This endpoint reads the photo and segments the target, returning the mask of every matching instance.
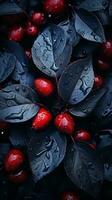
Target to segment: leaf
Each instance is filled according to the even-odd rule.
[[[25,125],[20,125],[22,126],[18,125],[13,125],[13,127],[11,127],[9,138],[9,139],[11,143],[14,147],[25,146],[27,145],[27,133]]]
[[[86,98],[86,97],[90,92],[93,86],[94,80],[94,73],[93,71],[91,57],[88,57],[83,59],[72,63],[66,68],[62,74],[60,79],[59,82],[58,89],[59,87],[59,93],[63,100],[70,103],[71,104],[76,104],[80,102],[84,99]]]
[[[16,65],[16,58],[11,54],[5,52],[1,52],[3,53],[0,53],[0,67],[1,65],[0,70],[0,83],[7,79],[13,71]]]
[[[10,41],[4,40],[6,41],[1,41],[2,45],[2,48],[6,51],[10,53],[11,53],[16,56],[17,60],[16,61],[16,65],[13,73],[12,74],[12,79],[17,82],[24,85],[28,86],[32,86],[34,81],[34,77],[33,76],[29,70],[28,61],[27,57],[26,57],[24,49],[19,45],[21,44],[11,41]]]
[[[96,151],[95,151],[86,144],[82,143],[77,143],[79,144],[73,144],[68,147],[68,150],[65,159],[64,164],[66,172],[68,176],[76,186],[83,190],[89,194],[94,197],[96,197],[100,191],[103,180],[103,171],[104,173],[103,165],[101,162],[101,161],[97,155]]]
[[[103,89],[96,91],[95,91],[89,95],[88,96],[84,101],[69,109],[69,111],[72,115],[80,117],[85,117],[89,115],[95,108],[97,105],[99,101],[103,96],[105,93],[106,92],[104,88]]]
[[[11,96],[16,95],[20,95],[20,96],[25,98],[29,100],[28,101],[35,103],[37,103],[38,97],[36,92],[31,88],[30,87],[18,84],[13,84],[15,85],[11,85],[6,87],[1,90],[2,94],[5,95],[10,94],[9,98],[9,100]]]
[[[108,7],[109,1],[107,0],[96,0],[92,1],[88,0],[85,0],[81,2],[77,7],[78,9],[82,9],[81,8],[91,12],[92,11],[96,11],[106,9]]]
[[[76,58],[82,58],[90,54],[97,48],[98,44],[97,43],[85,40],[81,40],[78,44],[74,49],[73,54]]]
[[[109,25],[111,23],[110,20],[108,9],[104,10],[98,11],[97,10],[96,15],[100,21],[103,26],[105,25]]]
[[[80,37],[77,33],[75,27],[75,22],[74,24],[75,20],[75,16],[73,16],[71,20],[67,20],[60,23],[59,26],[60,27],[64,30],[65,33],[69,44],[73,45],[71,46],[76,46],[80,40]]]
[[[112,182],[112,164],[105,163],[104,165],[105,175],[105,180]]]
[[[22,122],[27,121],[34,117],[37,113],[39,109],[38,105],[35,104],[35,97],[33,100],[33,96],[29,96],[34,94],[33,93],[32,88],[28,88],[24,86],[14,85],[16,86],[9,86],[5,88],[0,91],[0,120],[6,121],[14,123]],[[28,90],[29,89],[29,95],[28,92],[27,94]],[[24,91],[24,96],[23,94]]]
[[[52,130],[48,130],[39,133],[31,131],[33,132],[33,135],[28,145],[28,152],[29,160],[33,176],[34,176],[34,181],[36,182],[41,179],[45,176],[51,172],[60,164],[63,159],[65,155],[66,149],[66,137],[58,132],[59,131],[54,130],[50,129]]]
[[[16,81],[20,84],[28,86],[32,86],[34,82],[34,78],[30,72],[27,71],[29,70],[25,67],[17,60],[16,65],[14,72],[13,72],[11,77],[12,79],[12,80]]]
[[[98,119],[100,120],[100,125],[105,125],[109,123],[110,121],[111,123],[112,117],[112,86],[111,88],[112,82],[112,74],[109,74],[106,80],[105,79],[105,83],[104,87],[105,87],[107,91],[103,97],[99,102],[94,112],[94,114],[97,118]]]
[[[59,68],[59,67],[57,64],[57,62],[59,58],[63,52],[64,49],[66,44],[66,37],[63,30],[59,27],[55,25],[51,25],[51,26],[47,28],[39,35],[34,43],[33,47],[32,48],[32,56],[34,63],[37,67],[40,70],[44,73],[50,76],[55,77],[57,72]]]
[[[98,137],[97,148],[99,152],[104,163],[106,163],[111,164],[112,162],[112,155],[111,157],[112,149],[112,130],[110,129],[103,129],[105,130],[100,130],[102,131],[98,132]]]
[[[25,0],[20,1],[20,3],[18,4],[13,1],[6,0],[6,1],[0,3],[0,14],[1,16],[4,15],[19,14],[23,12],[24,11],[22,10],[26,8],[25,3],[27,3],[27,1]],[[23,6],[23,9],[22,8]]]
[[[80,12],[79,10],[76,14],[75,23],[75,27],[78,34],[79,32],[79,36],[80,35],[85,39],[95,42],[97,42],[101,43],[105,42],[105,36],[104,32],[103,27],[98,19],[95,15],[89,13],[89,12],[82,10]]]
[[[4,41],[1,41],[3,48],[4,49],[6,49],[4,50],[10,53],[11,53],[16,56],[17,60],[22,64],[20,65],[27,66],[28,64],[28,59],[27,58],[24,50],[19,43],[12,41],[6,40],[2,40]]]

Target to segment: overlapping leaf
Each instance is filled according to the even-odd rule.
[[[9,76],[13,71],[16,65],[16,57],[9,53],[5,52],[1,52],[0,55],[0,82],[2,82],[9,77]]]
[[[60,65],[59,60],[62,54],[64,54],[63,57],[64,58],[67,56],[66,51],[64,51],[66,47],[66,36],[63,29],[56,25],[51,25],[51,26],[47,28],[39,35],[34,43],[33,47],[32,48],[32,56],[34,63],[37,67],[39,69],[44,73],[50,76],[55,77],[60,67]]]
[[[88,0],[84,0],[80,3],[79,4],[78,6],[77,4],[77,8],[81,9],[81,8],[91,12],[92,11],[102,10],[107,8],[109,3],[109,1],[107,0],[96,0],[92,1]]]
[[[99,101],[103,96],[105,93],[106,91],[103,87],[103,89],[93,92],[89,95],[88,96],[84,101],[69,109],[69,112],[75,116],[81,117],[85,117],[89,115],[95,108],[97,105]]]
[[[64,164],[66,172],[68,176],[76,186],[88,193],[92,196],[96,197],[100,191],[101,187],[104,177],[103,172],[104,174],[104,170],[103,165],[101,162],[101,161],[97,155],[97,153],[87,145],[78,143],[79,144],[73,144],[68,147],[68,150],[65,158],[65,162]]]
[[[58,132],[59,131],[54,130],[50,129],[52,130],[47,129],[49,130],[43,132],[37,133],[32,131],[32,136],[28,145],[28,152],[29,160],[32,172],[35,182],[36,182],[51,172],[60,164],[63,159],[65,155],[66,149],[66,137]]]
[[[75,19],[75,27],[77,32],[84,38],[91,41],[102,43],[105,41],[105,36],[102,24],[100,22],[96,16],[92,14],[89,13],[89,12],[82,10],[81,11],[77,11]]]
[[[59,93],[63,100],[70,103],[71,104],[76,104],[80,102],[84,99],[86,98],[86,97],[90,92],[93,86],[94,80],[94,74],[92,66],[92,62],[91,57],[88,57],[81,60],[79,60],[76,62],[71,63],[64,71],[61,76],[59,83]]]
[[[35,116],[39,109],[38,105],[35,104],[36,98],[35,94],[32,90],[31,88],[27,88],[26,86],[18,85],[10,85],[12,86],[8,86],[0,91],[0,120],[2,120],[14,123],[27,121],[30,119]]]

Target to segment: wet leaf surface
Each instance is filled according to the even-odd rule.
[[[16,65],[16,60],[15,56],[12,55],[12,54],[4,52],[3,52],[1,53],[0,54],[0,67],[1,65],[0,70],[0,82],[2,82],[6,80],[13,71]]]
[[[81,101],[86,98],[86,97],[90,92],[93,86],[94,80],[94,74],[92,66],[92,62],[91,57],[88,57],[81,60],[79,60],[70,64],[64,71],[61,76],[60,81],[59,79],[59,84],[58,89],[59,87],[59,93],[63,100],[70,103],[71,104],[76,104],[80,102]]]
[[[97,196],[100,191],[104,176],[103,175],[104,172],[103,165],[100,160],[96,152],[92,149],[86,144],[82,143],[83,144],[79,143],[77,144],[73,144],[69,146],[68,150],[66,155],[64,164],[66,172],[68,176],[76,186],[90,194],[92,196]]]
[[[86,0],[82,1],[79,5],[80,6],[76,6],[80,9],[81,8],[91,12],[92,11],[102,10],[108,7],[109,1],[107,0],[99,0],[101,1],[97,0],[92,1],[88,0]]]
[[[35,103],[35,98],[34,100],[29,98],[29,96],[32,98],[34,97],[32,95],[31,97],[29,92],[28,94],[27,91],[29,89],[30,91],[30,88],[26,88],[21,86],[17,85],[18,86],[13,87],[13,86],[6,87],[6,88],[0,91],[0,119],[5,121],[17,123],[18,122],[22,122],[27,121],[33,117],[35,116],[39,109],[39,108]],[[24,92],[26,91],[23,96],[22,94],[21,96],[21,92],[23,94],[23,90]],[[33,92],[31,88],[31,92],[33,95]]]
[[[89,95],[88,96],[85,100],[73,107],[74,108],[69,109],[69,111],[72,115],[80,117],[87,117],[90,113],[91,115],[92,110],[93,112],[94,110],[97,105],[99,101],[103,96],[105,93],[106,91],[103,87],[103,89],[96,91],[93,92]]]
[[[85,39],[96,42],[103,43],[105,41],[105,37],[103,27],[98,19],[95,15],[89,13],[89,12],[82,10],[80,12],[79,10],[76,14],[75,23],[75,27],[78,34],[79,32],[79,36],[80,35]]]
[[[53,171],[61,162],[63,159],[65,155],[66,149],[66,137],[58,132],[59,131],[54,130],[50,129],[52,130],[47,130],[43,132],[37,133],[35,132],[31,134],[33,134],[28,145],[28,154],[31,168],[34,178],[35,182],[36,182],[41,179],[46,175]],[[36,145],[36,149],[35,147]]]
[[[50,76],[55,77],[57,72],[59,68],[59,67],[57,64],[57,62],[59,58],[63,52],[64,49],[66,44],[66,37],[64,31],[59,26],[53,25],[46,29],[39,35],[34,43],[33,47],[32,48],[32,56],[34,63],[37,67],[38,68],[44,73]]]

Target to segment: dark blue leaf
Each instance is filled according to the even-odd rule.
[[[32,131],[33,136],[32,136],[28,145],[28,154],[32,173],[34,177],[35,182],[36,182],[41,179],[45,176],[51,172],[60,164],[63,159],[65,155],[66,149],[66,137],[58,132],[59,131],[54,130],[50,129],[52,130],[48,130],[38,133],[40,132],[34,132]]]
[[[61,76],[59,83],[59,93],[63,100],[70,103],[71,104],[76,104],[80,102],[84,99],[85,99],[88,94],[89,94],[92,89],[94,81],[94,74],[93,70],[91,57],[88,57],[81,60],[79,60],[70,64],[64,71]]]
[[[80,143],[76,144],[69,145],[68,150],[66,155],[64,164],[66,172],[68,176],[76,186],[77,186],[82,190],[83,190],[92,196],[95,197],[99,194],[104,177],[104,169],[100,159],[95,151],[86,144],[82,143],[83,144]]]
[[[31,88],[28,88],[24,86],[16,85],[14,86],[9,86],[5,88],[0,91],[0,120],[6,121],[14,123],[27,121],[35,116],[39,109],[38,105],[35,104],[35,98],[36,98],[35,94]],[[29,89],[29,94],[28,92]]]
[[[0,67],[1,65],[0,70],[0,82],[2,82],[9,77],[9,76],[13,71],[16,65],[16,57],[9,53],[3,52],[1,53],[0,54]]]
[[[37,67],[39,69],[44,73],[50,76],[55,77],[57,72],[59,68],[59,65],[57,65],[58,60],[61,55],[62,54],[64,49],[66,45],[66,36],[63,30],[63,29],[58,26],[54,25],[51,25],[51,26],[47,28],[39,35],[34,43],[33,47],[32,48],[32,56],[34,63]]]
[[[78,3],[80,4],[76,7],[80,9],[81,8],[91,12],[92,11],[102,10],[107,8],[109,3],[109,1],[107,0],[94,0],[92,1],[88,0],[84,0],[80,3]]]
[[[78,33],[85,39],[92,41],[101,43],[105,42],[105,36],[102,24],[100,22],[96,16],[92,14],[89,13],[89,12],[82,10],[76,13],[75,23],[75,27],[77,32]]]
[[[69,109],[69,111],[72,115],[80,117],[85,117],[89,115],[95,108],[97,105],[99,101],[103,96],[105,93],[106,91],[103,87],[103,89],[96,91],[93,92],[89,94],[87,98],[83,101],[75,106]]]

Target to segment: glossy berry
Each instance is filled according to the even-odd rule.
[[[23,170],[19,171],[19,172],[14,174],[12,173],[8,175],[8,179],[13,183],[19,184],[25,182],[27,179],[28,175],[26,171]]]
[[[61,200],[79,200],[79,199],[76,193],[74,192],[64,192],[62,195],[62,196]]]
[[[0,129],[8,129],[9,125],[7,122],[1,121],[0,122]]]
[[[102,57],[103,55],[105,59],[111,59],[112,57],[112,41],[110,40],[107,41],[101,45],[101,49]]]
[[[39,31],[39,30],[36,26],[31,24],[32,23],[29,23],[26,28],[26,34],[31,37],[34,37],[38,35]]]
[[[18,42],[22,41],[22,40],[24,36],[24,28],[21,26],[14,26],[16,27],[12,27],[9,31],[9,35],[8,36],[9,40],[15,41]]]
[[[73,134],[74,130],[75,124],[74,120],[70,114],[65,112],[65,113],[58,114],[55,119],[55,123],[54,121],[56,127],[57,127],[58,130],[62,132],[70,135]]]
[[[103,78],[99,75],[95,75],[94,82],[94,87],[97,89],[101,88],[104,82]]]
[[[45,23],[45,17],[44,13],[40,12],[34,12],[32,15],[32,22],[37,25],[41,25]]]
[[[4,169],[5,167],[6,172],[11,172],[12,170],[12,172],[16,170],[21,167],[25,159],[24,155],[21,150],[17,149],[13,149],[9,151],[5,158],[4,165]]]
[[[46,128],[50,123],[52,119],[52,115],[48,110],[44,108],[40,108],[39,112],[38,113],[35,117],[32,122],[32,128],[36,130],[40,130]]]
[[[65,8],[65,0],[44,0],[44,9],[47,13],[52,14],[59,14],[63,12]]]
[[[97,65],[100,70],[105,71],[109,69],[110,68],[110,64],[108,62],[101,60],[103,59],[98,59]]]
[[[53,82],[46,78],[38,78],[34,81],[34,85],[36,90],[39,94],[40,95],[43,97],[47,97],[53,94],[54,90],[54,84],[52,83]]]
[[[81,130],[77,131],[77,132],[74,138],[74,139],[78,141],[90,141],[91,139],[90,133],[84,130]]]

